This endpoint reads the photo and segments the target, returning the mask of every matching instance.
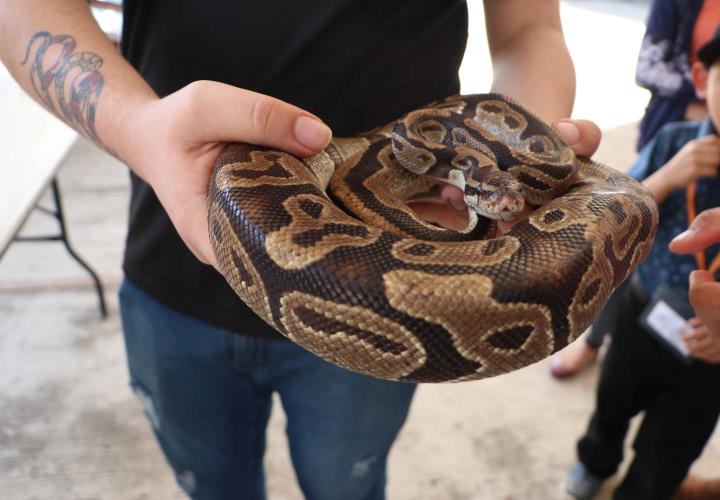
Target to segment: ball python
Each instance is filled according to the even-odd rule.
[[[396,121],[353,138],[335,138],[322,153],[303,160],[281,151],[240,143],[227,145],[213,168],[209,192],[209,231],[221,273],[242,300],[256,313],[286,337],[328,361],[357,372],[386,379],[416,382],[468,381],[513,371],[542,359],[567,345],[589,326],[611,293],[650,251],[659,215],[651,195],[635,180],[586,158],[579,158],[550,126],[517,102],[497,94],[452,96],[411,112]],[[467,228],[447,230],[422,219],[409,206],[434,194],[443,182],[463,188],[469,210]],[[535,207],[530,216],[505,234],[498,234],[496,220],[512,217],[526,202]]]

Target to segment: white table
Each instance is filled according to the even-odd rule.
[[[68,240],[60,190],[56,176],[57,170],[68,152],[77,139],[78,134],[31,99],[10,76],[6,69],[0,64],[0,259],[13,241],[61,241],[73,258],[90,273],[97,289],[102,315],[107,315],[102,285],[96,273],[74,250]],[[35,207],[57,218],[60,233],[46,236],[32,237],[22,237],[17,234],[30,213]],[[49,185],[51,189],[54,208],[38,207],[37,202],[42,194]]]

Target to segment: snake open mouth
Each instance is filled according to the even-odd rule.
[[[448,205],[441,202],[437,203],[425,201],[427,202],[412,202],[407,205],[417,216],[426,222],[440,228],[458,231],[466,229],[469,222],[468,211],[459,211]]]
[[[469,217],[468,208],[456,208],[449,204],[441,195],[443,184],[436,184],[429,190],[425,192],[415,194],[404,201],[407,207],[411,210],[421,219],[431,224],[441,228],[459,231],[466,229],[470,220]]]

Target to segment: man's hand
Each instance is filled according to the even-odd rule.
[[[441,191],[441,197],[444,203],[418,213],[422,218],[439,224],[447,228],[456,230],[466,228],[468,221],[468,210],[463,200],[465,194],[458,188],[451,185],[445,185]],[[586,120],[560,120],[552,125],[578,156],[590,157],[598,148],[601,138],[601,132],[599,128],[594,122]],[[526,204],[519,216],[510,221],[498,221],[499,232],[504,234],[516,224],[526,219],[533,209]]]
[[[170,95],[140,108],[133,118],[137,126],[128,141],[130,146],[122,156],[138,174],[151,185],[183,240],[200,261],[218,267],[210,244],[207,220],[207,192],[212,168],[225,143],[235,141],[273,147],[304,158],[322,150],[331,139],[331,131],[320,119],[301,109],[274,98],[220,83],[208,81],[197,81]]]
[[[694,329],[683,337],[684,342],[692,356],[697,359],[713,364],[720,363],[720,330],[714,331],[705,326],[699,318],[691,318],[690,323]]]

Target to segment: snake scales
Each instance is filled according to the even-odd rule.
[[[305,159],[247,144],[229,144],[214,167],[209,196],[210,238],[223,275],[246,304],[283,335],[327,360],[355,371],[387,379],[421,382],[474,380],[512,371],[547,357],[576,338],[592,322],[614,288],[639,264],[651,247],[657,222],[657,209],[649,193],[631,178],[584,158],[577,158],[552,128],[518,104],[501,95],[451,96],[359,137],[333,140],[321,154]],[[459,231],[443,229],[420,219],[406,204],[437,190],[438,179],[464,187],[466,201],[472,208],[467,228]],[[540,207],[504,235],[496,235],[496,222],[478,212],[500,219],[511,217],[525,201]]]

